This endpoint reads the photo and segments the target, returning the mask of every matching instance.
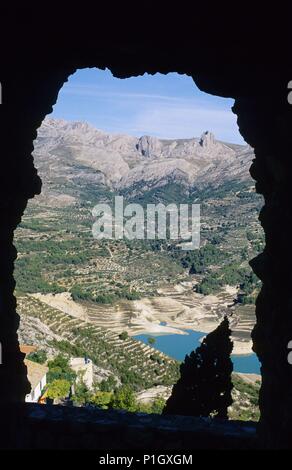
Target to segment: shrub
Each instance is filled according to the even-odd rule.
[[[70,389],[70,382],[66,380],[62,379],[56,379],[58,380],[54,380],[48,385],[47,392],[47,397],[51,399],[60,399],[65,398],[69,395]]]
[[[111,408],[116,409],[126,410],[131,412],[135,412],[137,408],[137,405],[134,393],[131,387],[127,385],[124,385],[116,390],[109,405]]]
[[[128,339],[129,336],[127,331],[123,331],[119,336],[120,339],[124,341],[127,339]]]
[[[33,352],[29,354],[28,354],[27,358],[32,361],[40,364],[44,364],[47,360],[47,355],[45,351],[43,350],[38,350],[40,351]]]

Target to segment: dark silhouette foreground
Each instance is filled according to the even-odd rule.
[[[181,376],[177,383],[174,385],[172,394],[168,400],[163,411],[164,414],[168,414],[203,417],[212,416],[218,418],[228,418],[227,409],[232,403],[231,391],[233,387],[231,377],[233,366],[230,356],[233,348],[233,343],[230,338],[231,330],[226,316],[219,326],[212,332],[205,337],[201,345],[189,355],[186,355],[185,360],[181,365],[180,370]]]

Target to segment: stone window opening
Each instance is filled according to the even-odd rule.
[[[209,135],[207,131],[206,133],[203,134],[201,138],[200,145],[203,147],[208,147],[206,146],[211,145],[214,143],[214,139],[213,135]],[[50,176],[45,174],[43,170],[43,176],[46,177],[48,176],[48,182],[43,183],[43,191],[46,190],[46,185],[51,183],[50,182],[49,180]],[[142,149],[142,155],[145,156],[145,150]],[[46,199],[46,194],[42,197],[45,199]],[[41,138],[38,134],[38,138],[40,137],[42,140],[42,135]],[[52,164],[53,162],[53,157],[52,159]],[[82,163],[81,164],[82,166]]]
[[[287,346],[290,339],[289,301],[288,297],[290,277],[287,262],[284,267],[280,260],[287,259],[286,248],[289,244],[287,231],[280,230],[282,218],[290,220],[289,197],[289,183],[290,165],[285,148],[290,141],[289,134],[291,115],[286,99],[280,92],[271,95],[270,90],[278,89],[282,90],[280,80],[269,87],[267,82],[261,93],[257,93],[260,88],[257,80],[246,88],[243,83],[232,84],[226,79],[225,85],[213,75],[203,74],[177,64],[174,59],[172,66],[161,67],[145,65],[143,71],[160,71],[165,74],[169,69],[192,74],[197,84],[206,91],[223,96],[233,96],[235,100],[234,111],[238,117],[239,129],[244,138],[255,150],[256,157],[251,167],[251,175],[256,181],[256,190],[265,197],[265,205],[260,214],[260,220],[266,234],[266,246],[262,254],[252,261],[252,268],[264,284],[257,301],[257,323],[253,333],[254,348],[262,363],[263,382],[260,402],[261,416],[259,434],[267,445],[287,446],[292,403],[291,398],[290,368],[287,359]],[[13,103],[14,127],[7,120],[4,126],[3,148],[14,155],[6,165],[6,177],[1,188],[7,202],[3,203],[3,228],[1,256],[4,263],[1,273],[1,332],[2,360],[1,375],[4,384],[0,391],[2,403],[22,402],[29,391],[22,355],[19,350],[17,330],[19,320],[16,310],[14,292],[13,265],[17,254],[13,245],[13,232],[19,223],[29,199],[40,193],[41,183],[34,167],[31,155],[33,148],[32,144],[39,126],[56,101],[59,89],[73,71],[85,65],[71,63],[68,67],[49,71],[41,69],[37,74],[28,73],[23,84],[25,95],[15,83],[9,88],[9,92],[5,92],[5,82],[1,81],[4,98]],[[121,65],[109,59],[107,66],[117,76],[124,77],[141,74],[141,66],[134,66],[135,59]],[[104,62],[94,65],[104,68]],[[93,66],[93,60],[86,65]]]

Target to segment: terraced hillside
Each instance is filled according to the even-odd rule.
[[[30,296],[26,295],[18,298],[18,310],[21,316],[30,317],[32,326],[34,321],[39,321],[49,330],[46,334],[50,339],[48,345],[74,356],[83,356],[91,358],[96,366],[109,370],[122,384],[130,384],[136,390],[152,387],[158,385],[172,385],[178,377],[178,363],[167,356],[151,347],[129,337],[121,339],[117,333],[105,328],[97,326],[53,308]]]
[[[263,249],[263,236],[256,217],[261,203],[254,193],[249,190],[250,185],[239,186],[221,187],[216,194],[217,199],[204,192],[198,200],[202,201],[201,250],[190,253],[178,251],[175,245],[157,241],[130,240],[95,240],[92,236],[91,229],[93,222],[91,211],[93,202],[85,201],[63,207],[52,207],[36,199],[31,202],[21,224],[16,233],[16,246],[19,252],[15,273],[18,292],[43,293],[71,291],[76,300],[86,300],[101,304],[111,304],[122,299],[133,300],[156,294],[159,287],[172,286],[183,281],[199,281],[201,288],[198,293],[218,293],[226,285],[240,286],[251,271],[247,261]],[[246,291],[246,300],[250,300],[247,295],[256,294],[256,282],[253,277]],[[188,276],[191,268],[193,277]]]
[[[16,243],[19,254],[15,272],[18,291],[25,293],[70,291],[74,287],[73,293],[76,299],[96,301],[100,303],[111,303],[116,300],[137,298],[141,295],[152,295],[158,286],[166,282],[175,282],[186,277],[183,268],[165,252],[158,252],[153,250],[150,244],[142,241],[112,240],[95,240],[92,236],[91,229],[93,222],[90,205],[82,203],[78,205],[59,208],[52,208],[46,205],[39,205],[39,201],[35,199],[29,207],[16,234]]]

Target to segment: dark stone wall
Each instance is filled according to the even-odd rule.
[[[159,11],[156,3],[149,0],[133,7],[125,2],[109,2],[95,10],[85,2],[75,8],[56,8],[51,4],[33,9],[27,5],[17,6],[4,3],[1,12],[1,57],[0,80],[2,87],[3,102],[0,106],[1,158],[0,187],[0,339],[2,345],[3,363],[0,367],[0,403],[22,402],[29,388],[17,338],[18,317],[14,297],[13,263],[16,257],[16,251],[13,245],[13,232],[20,220],[29,198],[40,192],[41,183],[33,164],[32,153],[37,130],[45,116],[50,113],[64,82],[77,68],[90,67],[109,68],[115,76],[122,78],[148,73],[166,73],[174,71],[192,76],[200,89],[213,94],[235,98],[234,112],[238,115],[239,129],[245,139],[255,150],[256,157],[251,169],[251,175],[256,181],[256,190],[264,195],[265,203],[260,218],[266,234],[266,247],[263,254],[250,264],[263,281],[263,287],[257,302],[257,324],[253,332],[254,348],[262,362],[261,419],[259,429],[260,437],[266,446],[292,446],[287,434],[292,426],[292,386],[291,367],[287,361],[287,343],[292,337],[291,261],[292,255],[289,226],[291,219],[291,130],[292,108],[287,101],[287,84],[292,78],[292,57],[290,53],[290,17],[287,11],[274,9],[249,10],[245,3],[236,5],[236,10],[228,9],[220,2],[215,7],[198,3],[192,8],[176,4]]]
[[[2,427],[1,431],[0,448],[5,449],[96,449],[109,451],[115,449],[153,449],[157,450],[168,449],[174,450],[179,449],[257,449],[255,422],[233,422],[222,420],[213,421],[207,418],[200,418],[177,416],[164,416],[129,413],[118,411],[108,411],[80,408],[31,404],[17,405],[9,409],[9,417],[7,410],[1,410],[1,416],[8,420],[1,419]]]
[[[256,181],[256,190],[264,196],[265,204],[261,211],[259,218],[265,232],[266,245],[264,251],[249,263],[263,283],[256,305],[256,317],[257,321],[252,334],[253,348],[262,363],[262,385],[260,395],[260,403],[261,417],[259,431],[267,446],[291,447],[292,387],[292,366],[288,361],[288,343],[292,338],[292,277],[291,273],[292,259],[290,228],[292,224],[292,188],[291,184],[292,168],[291,154],[292,148],[292,108],[284,94],[277,97],[266,96],[263,100],[236,100],[234,108],[239,117],[239,127],[244,137],[255,149],[256,157],[250,170],[251,175]]]

